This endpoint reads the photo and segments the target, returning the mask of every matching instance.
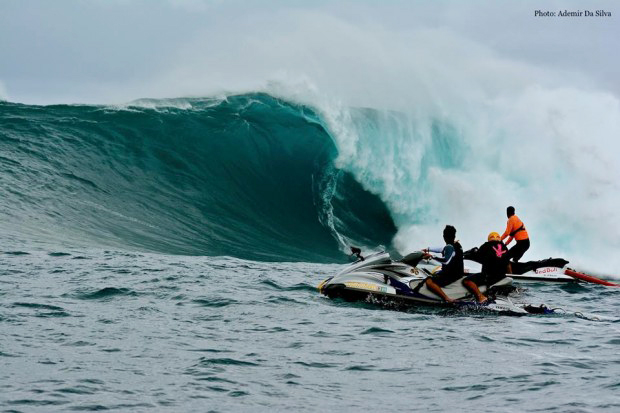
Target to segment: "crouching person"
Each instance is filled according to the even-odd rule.
[[[463,280],[463,284],[475,297],[479,303],[485,303],[488,299],[479,291],[479,286],[484,285],[488,287],[496,283],[506,276],[507,268],[509,264],[509,258],[507,246],[501,240],[500,235],[496,232],[491,232],[488,236],[488,241],[479,247],[478,256],[482,265],[481,273],[474,274],[467,277]]]

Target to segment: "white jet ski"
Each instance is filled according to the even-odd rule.
[[[445,302],[426,287],[425,279],[433,273],[434,265],[428,262],[421,264],[424,254],[420,252],[412,253],[398,261],[392,261],[388,252],[378,252],[363,258],[358,252],[358,260],[346,267],[336,275],[321,282],[318,288],[321,293],[331,298],[342,298],[348,301],[352,301],[373,299],[392,303],[407,304],[414,304],[445,305]],[[462,279],[442,288],[448,297],[475,305],[472,301],[472,295],[462,284]],[[512,278],[506,277],[495,284],[490,286],[483,285],[478,288],[483,293],[507,291],[512,290]]]
[[[370,301],[388,304],[423,305],[451,305],[457,308],[497,312],[514,315],[539,314],[549,314],[554,312],[544,305],[534,306],[527,304],[514,303],[506,296],[502,297],[496,295],[513,291],[512,278],[507,277],[490,286],[479,286],[480,291],[487,294],[489,301],[483,304],[476,303],[471,294],[462,284],[462,279],[442,288],[450,298],[457,300],[454,304],[448,304],[428,289],[424,281],[437,268],[428,261],[422,262],[424,254],[420,252],[412,253],[398,261],[392,261],[388,252],[381,252],[362,257],[360,249],[352,248],[353,253],[357,255],[358,260],[344,268],[336,276],[328,278],[319,284],[318,288],[321,293],[331,298],[342,298],[348,301]]]

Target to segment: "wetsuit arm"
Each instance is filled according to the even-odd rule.
[[[443,248],[442,253],[443,251],[443,257],[434,257],[435,260],[443,264],[444,265],[448,264],[456,254],[454,249],[451,245],[447,245]]]
[[[443,251],[443,247],[427,247],[426,252],[429,254],[430,258],[441,262],[442,258],[430,254],[431,252],[434,253],[440,253]]]

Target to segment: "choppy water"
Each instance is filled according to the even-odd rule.
[[[618,291],[601,286],[529,284],[514,300],[565,308],[565,314],[520,317],[424,308],[396,311],[368,304],[332,301],[318,294],[315,285],[339,267],[331,264],[291,263],[263,263],[230,258],[188,257],[98,250],[47,250],[4,251],[0,258],[0,404],[1,411],[75,411],[92,410],[141,411],[357,411],[369,409],[383,411],[480,411],[611,412],[620,411],[620,316],[617,305]]]

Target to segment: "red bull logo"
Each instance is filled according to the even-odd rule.
[[[535,273],[538,274],[543,274],[548,273],[555,272],[559,269],[556,267],[547,267],[543,268],[540,268],[535,270]]]

